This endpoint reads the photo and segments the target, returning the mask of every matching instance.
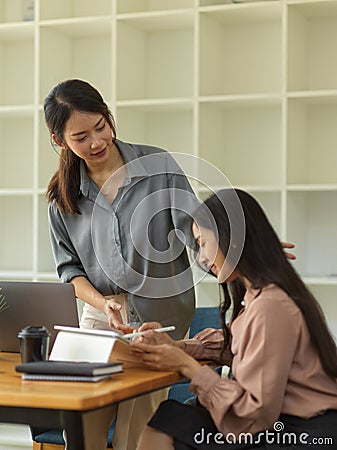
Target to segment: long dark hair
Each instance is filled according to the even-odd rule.
[[[337,378],[337,351],[335,342],[329,330],[321,307],[288,260],[279,239],[261,207],[251,195],[239,189],[224,189],[208,198],[198,209],[194,215],[194,220],[198,226],[210,229],[218,235],[219,246],[224,255],[229,255],[228,251],[231,245],[238,245],[230,239],[234,228],[240,226],[239,222],[244,216],[245,226],[245,233],[241,256],[235,261],[228,261],[241,275],[249,280],[255,289],[261,289],[269,284],[275,284],[287,293],[298,307],[302,313],[308,328],[313,346],[316,348],[324,371],[333,378]],[[225,321],[226,313],[231,305],[233,309],[231,321],[235,320],[241,309],[244,292],[243,283],[239,280],[229,283],[222,283],[224,298],[221,307],[222,326],[225,337],[225,345],[229,344],[230,336]],[[242,208],[243,216],[232,211]]]
[[[44,103],[44,110],[45,120],[51,136],[55,135],[60,142],[64,142],[64,130],[67,122],[73,111],[77,111],[91,113],[100,113],[107,121],[112,131],[112,140],[115,141],[116,135],[116,129],[114,119],[111,112],[98,91],[88,83],[82,80],[75,79],[71,79],[62,82],[55,86],[46,97]],[[48,202],[54,201],[58,207],[63,213],[80,214],[77,202],[78,200],[80,181],[80,163],[81,159],[70,150],[62,148],[59,160],[59,167],[57,171],[50,180],[47,190],[47,198]]]

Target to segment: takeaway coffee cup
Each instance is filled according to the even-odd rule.
[[[47,328],[43,326],[27,326],[18,333],[18,337],[20,342],[20,347],[21,359],[22,363],[38,361],[43,361],[47,360],[48,356],[49,346],[50,334]]]

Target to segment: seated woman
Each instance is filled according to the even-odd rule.
[[[151,331],[158,323],[143,324],[140,330],[147,330],[141,342],[132,342],[134,351],[141,352],[144,363],[152,369],[175,370],[191,380],[190,389],[199,398],[195,405],[182,404],[172,400],[163,401],[142,435],[138,450],[241,448],[278,449],[337,448],[337,360],[336,345],[329,331],[319,304],[302,281],[288,260],[276,234],[258,203],[248,194],[240,190],[225,189],[210,197],[197,211],[191,226],[199,251],[199,263],[216,276],[224,291],[224,300],[221,308],[222,330],[205,330],[192,340],[174,341],[167,335]],[[201,366],[196,359],[213,359],[217,361],[228,362],[231,355],[231,377],[222,378],[208,366]],[[225,314],[231,305],[233,309],[230,325],[226,326]]]

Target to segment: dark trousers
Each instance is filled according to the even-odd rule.
[[[242,436],[241,440],[232,435],[222,436],[217,429],[208,411],[202,405],[193,406],[180,403],[174,400],[168,400],[162,403],[149,423],[150,426],[174,437],[175,450],[203,449],[212,450],[239,450],[243,449],[284,450],[288,449],[299,450],[337,450],[337,411],[331,410],[322,415],[307,419],[282,414],[279,419],[274,425],[274,429],[252,435],[248,433]]]

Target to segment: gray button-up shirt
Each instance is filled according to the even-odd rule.
[[[184,222],[197,206],[198,202],[187,179],[178,165],[169,153],[159,148],[125,143],[117,140],[116,144],[125,161],[126,175],[111,205],[99,189],[87,174],[84,161],[81,165],[81,180],[78,204],[81,214],[62,214],[54,202],[49,205],[49,220],[52,247],[58,274],[63,282],[68,282],[76,276],[85,276],[96,289],[104,295],[127,292],[129,301],[142,321],[158,321],[165,325],[175,324],[176,330],[172,337],[181,338],[185,335],[194,312],[195,303],[193,281],[185,245],[191,237],[191,231],[184,228]]]

